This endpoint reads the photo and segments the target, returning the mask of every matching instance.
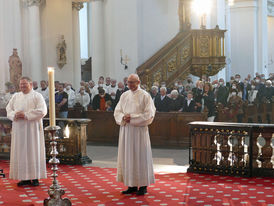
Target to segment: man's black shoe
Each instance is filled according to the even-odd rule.
[[[18,181],[17,186],[22,186],[31,185],[31,181],[29,180],[23,180],[19,182]]]
[[[143,194],[147,193],[147,186],[144,186],[140,187],[136,194],[137,195],[145,195]]]
[[[129,194],[134,193],[138,191],[137,187],[128,187],[128,189],[124,191],[122,191],[122,194]]]
[[[34,179],[34,181],[33,179],[31,185],[34,186],[39,186],[39,182],[38,179]]]

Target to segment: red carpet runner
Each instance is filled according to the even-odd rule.
[[[223,205],[259,205],[274,206],[274,179],[266,178],[240,178],[224,176],[203,175],[183,173],[156,174],[156,184],[148,188],[149,193],[142,197],[138,197],[135,195],[121,195],[120,191],[126,189],[123,185],[115,181],[116,169],[105,168],[61,165],[59,168],[59,182],[65,190],[66,193],[64,197],[68,197],[72,201],[73,205],[81,205],[85,206],[92,205],[102,206],[113,205],[123,205],[127,206],[136,205],[140,206],[149,205],[161,206],[168,205],[210,205],[214,206]],[[48,197],[47,191],[52,181],[50,178],[40,181],[41,185],[37,187],[17,187],[17,181],[10,180],[6,178],[0,178],[0,205],[10,206],[43,205],[43,199]],[[0,161],[0,168],[3,168],[8,178],[8,161]]]

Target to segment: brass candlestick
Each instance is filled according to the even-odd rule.
[[[57,179],[58,175],[57,173],[58,169],[58,164],[60,163],[59,159],[57,159],[58,152],[57,148],[56,133],[60,128],[59,126],[49,126],[44,129],[49,133],[49,135],[51,142],[50,141],[51,149],[51,154],[52,158],[48,161],[52,166],[51,170],[53,171],[53,174],[50,176],[53,177],[53,183],[50,187],[48,191],[48,193],[50,197],[44,200],[44,205],[47,206],[71,206],[71,201],[67,198],[62,199],[62,197],[61,196],[65,194],[65,192],[60,186],[58,183]]]

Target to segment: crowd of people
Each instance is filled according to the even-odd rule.
[[[274,74],[270,74],[267,79],[264,74],[256,73],[255,78],[249,75],[245,78],[241,78],[240,74],[231,77],[229,82],[225,82],[222,78],[212,81],[205,75],[194,84],[190,76],[184,81],[177,80],[173,86],[167,87],[166,82],[154,82],[150,90],[145,84],[140,87],[150,93],[156,108],[157,112],[202,112],[206,109],[208,113],[208,121],[214,121],[217,114],[216,106],[220,105],[228,110],[231,116],[237,116],[237,121],[241,123],[243,114],[243,103],[251,104],[255,103],[270,102],[274,101]],[[112,78],[101,76],[96,84],[92,80],[88,82],[80,81],[80,89],[75,90],[70,83],[62,83],[58,81],[55,82],[56,95],[55,96],[56,105],[59,110],[59,117],[66,118],[68,114],[68,108],[80,107],[83,114],[89,109],[104,111],[114,111],[122,93],[128,90],[127,81],[126,76],[121,83]],[[49,99],[47,81],[42,80],[39,87],[37,82],[33,81],[33,90],[41,93],[48,105]],[[7,84],[8,91],[5,95],[1,97],[1,105],[5,107],[14,93],[16,93],[15,86],[11,84]]]

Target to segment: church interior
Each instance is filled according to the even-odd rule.
[[[95,205],[99,206],[118,205],[213,205],[256,205],[269,206],[274,205],[274,9],[274,0],[0,0],[0,205],[10,206],[39,205]],[[42,135],[42,149],[46,162],[46,178],[34,178],[27,184],[28,179],[14,179],[14,165],[21,161],[20,155],[14,157],[16,135],[31,136],[17,126],[19,120],[30,125],[37,121],[38,136]],[[119,171],[124,167],[135,174],[143,174],[152,184],[131,185],[125,175],[119,181]],[[47,112],[35,111],[37,120],[25,111],[22,121],[19,113],[33,106],[33,111],[44,105]],[[150,152],[153,175],[152,179],[145,173],[150,170]],[[139,134],[148,138],[146,144],[136,138]],[[22,148],[33,148],[24,145],[33,145],[27,140],[22,140]],[[25,96],[26,85],[30,85],[31,96]],[[43,99],[43,105],[28,98],[39,98]],[[122,146],[122,139],[134,137],[134,144],[126,139]],[[21,149],[26,156],[34,151]],[[145,161],[147,169],[138,169]],[[21,168],[18,173],[32,173]],[[145,145],[144,153],[141,146],[136,148],[136,144]],[[130,105],[132,114],[125,112]],[[125,161],[120,167],[121,154]],[[119,112],[124,114],[120,123]],[[127,160],[133,168],[127,168]],[[21,108],[12,108],[17,104]],[[24,164],[33,164],[27,160]],[[140,113],[135,112],[144,107]],[[136,123],[142,120],[141,126]],[[14,115],[10,110],[18,112]],[[135,180],[139,178],[131,176]]]

